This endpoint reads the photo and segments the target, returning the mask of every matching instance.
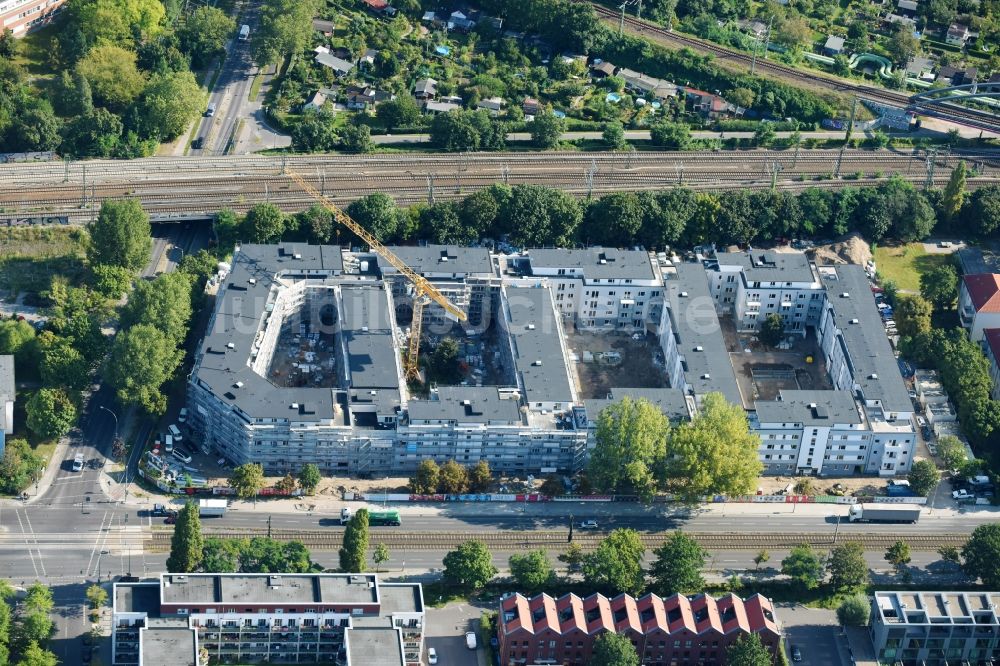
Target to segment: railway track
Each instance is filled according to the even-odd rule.
[[[529,156],[517,153],[410,156],[344,156],[318,155],[281,157],[175,158],[136,160],[128,162],[98,161],[68,164],[56,163],[0,165],[0,225],[31,217],[62,216],[73,222],[88,221],[105,198],[138,197],[154,219],[211,215],[226,206],[240,212],[261,201],[270,201],[288,211],[302,210],[314,202],[282,172],[293,169],[326,194],[344,204],[374,192],[389,193],[403,206],[421,201],[455,199],[495,183],[548,185],[581,197],[617,191],[656,190],[682,184],[700,190],[772,187],[793,191],[811,186],[839,187],[893,174],[921,183],[926,183],[932,163],[934,184],[945,182],[952,167],[962,158],[980,173],[969,181],[972,188],[1000,178],[1000,150],[960,151],[931,159],[921,152],[801,150],[771,151],[759,150],[720,152],[556,153]],[[839,174],[852,180],[832,179],[839,165]]]
[[[708,550],[742,550],[753,551],[763,549],[786,550],[805,542],[818,549],[826,549],[847,541],[857,541],[870,551],[884,550],[899,540],[906,542],[915,551],[935,551],[944,546],[962,546],[968,539],[968,534],[923,534],[853,533],[836,536],[831,530],[825,533],[780,534],[710,533],[684,532]],[[383,543],[391,549],[424,550],[445,550],[454,548],[464,541],[472,539],[483,541],[491,550],[508,552],[539,548],[561,549],[567,546],[567,531],[511,531],[428,533],[372,528],[370,543]],[[342,546],[343,529],[323,530],[272,530],[271,537],[280,541],[299,541],[312,550],[337,550]],[[144,544],[145,552],[168,552],[173,528],[156,527]],[[238,539],[267,536],[267,529],[216,529],[205,531],[206,536]],[[593,550],[606,535],[593,532],[575,532],[574,541],[586,551]],[[658,548],[673,532],[666,531],[640,534],[646,549]]]
[[[909,95],[887,89],[864,85],[825,75],[819,72],[800,69],[758,57],[756,61],[756,68],[777,78],[809,87],[820,87],[834,92],[855,95],[861,99],[905,109],[911,105]],[[749,68],[753,59],[751,55],[704,40],[671,31],[652,23],[626,15],[624,23],[631,31],[645,35],[653,34],[659,40],[698,52],[710,54],[720,60],[738,63]],[[1000,129],[1000,117],[989,112],[972,110],[948,103],[935,109],[920,108],[918,112],[961,123],[975,128],[993,131]],[[618,12],[587,0],[575,0],[579,2],[589,2],[601,18],[618,23],[622,18]]]

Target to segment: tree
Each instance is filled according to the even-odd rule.
[[[264,485],[264,474],[262,465],[258,463],[245,463],[234,469],[228,483],[229,486],[234,489],[238,497],[242,499],[256,498],[260,491]]]
[[[838,621],[845,626],[866,626],[870,613],[870,606],[867,595],[860,593],[845,597],[836,610]]]
[[[116,336],[111,352],[105,377],[109,384],[116,389],[116,395],[123,404],[137,404],[150,414],[159,415],[165,411],[166,399],[160,392],[160,387],[171,377],[183,358],[183,353],[177,349],[176,342],[168,337],[166,333],[150,325],[142,324],[121,332]]]
[[[961,556],[959,549],[954,546],[942,546],[937,551],[944,561],[956,564],[960,564]]]
[[[25,320],[3,319],[0,323],[0,354],[7,355],[13,355],[17,357],[26,356],[31,350],[31,343],[34,339],[36,332],[30,323]]]
[[[27,647],[23,652],[21,659],[17,662],[17,666],[57,666],[59,661],[55,654],[48,650],[43,648],[36,642],[30,642]]]
[[[911,551],[910,546],[905,542],[901,541],[897,541],[888,548],[883,558],[892,565],[898,574],[904,570],[905,565],[911,561]]]
[[[400,212],[392,198],[384,193],[376,192],[356,200],[347,206],[346,211],[356,222],[381,241],[389,242],[397,238],[400,224]]]
[[[493,480],[491,471],[488,462],[484,460],[480,460],[476,465],[472,467],[468,475],[469,479],[469,484],[471,492],[486,492],[492,484]]]
[[[529,592],[538,592],[555,579],[555,573],[544,549],[538,549],[522,554],[515,554],[510,557],[509,564],[511,574],[519,589]]]
[[[139,41],[144,37],[154,37],[161,31],[165,16],[164,4],[156,0],[80,0],[68,8],[72,18],[83,34],[87,44],[122,44],[131,48],[134,41]]]
[[[585,555],[581,547],[576,543],[571,543],[565,552],[560,554],[557,559],[567,565],[568,573],[578,569],[584,560]]]
[[[954,267],[948,264],[937,267],[920,275],[920,286],[921,296],[930,302],[938,310],[950,309],[957,299],[958,291],[958,276]]]
[[[861,543],[850,541],[833,548],[830,552],[827,567],[830,574],[830,583],[836,590],[842,590],[861,587],[867,584],[869,580],[869,570],[864,558],[864,549]]]
[[[132,273],[125,267],[101,264],[91,268],[94,279],[92,284],[94,291],[111,300],[117,301],[128,291],[132,281]]]
[[[815,589],[822,580],[823,566],[820,557],[816,555],[808,544],[803,544],[793,548],[788,556],[782,560],[781,574],[790,577],[793,583],[804,590]]]
[[[341,572],[348,573],[363,573],[366,569],[366,564],[369,541],[369,514],[367,509],[359,509],[350,519],[345,529],[342,546],[339,551],[339,563]]]
[[[13,147],[23,151],[49,151],[57,149],[61,142],[60,130],[61,122],[55,116],[49,104],[42,103],[23,110],[14,118],[10,133],[13,140]]]
[[[705,584],[701,574],[709,554],[694,539],[678,530],[659,548],[653,551],[658,556],[650,571],[654,581],[656,591],[662,598],[677,593],[691,593],[700,592]]]
[[[255,62],[260,66],[276,62],[280,56],[302,52],[308,44],[312,35],[311,21],[318,11],[315,0],[277,0],[263,5],[259,25],[253,35],[251,42],[251,53]]]
[[[290,494],[295,490],[297,486],[295,478],[291,473],[286,473],[286,475],[276,483],[276,489],[285,493]]]
[[[753,560],[757,569],[759,569],[760,565],[769,561],[770,559],[770,554],[768,550],[762,549],[755,556]]]
[[[48,387],[64,387],[78,391],[84,389],[89,382],[90,365],[87,360],[74,346],[71,339],[56,336],[48,331],[44,331],[36,340],[40,358],[39,369],[43,384]]]
[[[894,313],[894,318],[897,324],[897,328],[901,336],[910,337],[925,333],[931,329],[931,323],[932,307],[931,303],[922,297],[915,295],[904,295],[897,296]]]
[[[670,433],[670,424],[665,414],[648,400],[642,399],[634,401],[628,396],[602,410],[598,416],[595,434],[595,443],[588,466],[589,478],[598,492],[635,492],[645,501],[651,501],[657,486],[654,470],[663,462],[665,455],[665,442]]]
[[[790,15],[780,22],[776,32],[775,41],[790,48],[795,49],[805,44],[808,44],[812,39],[812,31],[805,19],[801,16],[797,15]]]
[[[691,421],[675,429],[667,445],[667,470],[668,484],[683,501],[696,502],[702,497],[715,494],[734,495],[745,495],[752,492],[762,468],[757,452],[760,444],[758,435],[750,431],[745,411],[739,406],[728,403],[720,393],[708,393],[703,400],[700,413]]]
[[[422,495],[427,495],[436,493],[440,483],[440,468],[434,460],[430,459],[425,459],[419,464],[416,472],[409,482],[409,488],[412,493]]]
[[[970,197],[967,217],[970,229],[980,237],[986,238],[995,234],[1000,227],[1000,186],[994,185],[987,185],[976,190]]]
[[[637,595],[645,586],[644,573],[642,567],[645,548],[638,533],[630,529],[617,529],[601,541],[597,549],[585,556],[582,565],[584,579],[589,585],[610,593],[623,593]]]
[[[91,609],[98,610],[107,604],[108,597],[108,593],[100,584],[93,584],[86,589],[86,597],[91,608]]]
[[[142,208],[138,199],[129,199],[119,200],[105,199],[102,203],[97,219],[88,228],[90,240],[88,247],[88,259],[91,265],[107,265],[123,267],[133,272],[137,272],[148,263],[152,250],[151,228],[148,215]]]
[[[588,205],[581,228],[580,234],[589,243],[621,248],[635,243],[644,221],[645,212],[638,196],[631,192],[618,192],[605,195]]]
[[[480,133],[473,121],[471,112],[459,110],[455,110],[445,113],[437,114],[431,122],[430,131],[430,140],[434,146],[450,152],[475,151],[480,149],[481,139]]]
[[[770,653],[761,641],[759,633],[751,633],[741,637],[726,649],[726,663],[730,666],[771,666],[773,661]]]
[[[528,129],[532,139],[534,146],[542,150],[548,150],[557,146],[561,136],[565,131],[566,124],[564,119],[560,118],[549,112],[538,114],[529,125]]]
[[[0,58],[5,59],[12,59],[18,54],[18,42],[15,38],[13,32],[10,28],[4,28],[0,36]]]
[[[565,192],[537,185],[516,185],[511,188],[511,195],[503,207],[500,217],[504,224],[500,231],[508,234],[512,243],[523,247],[558,246],[566,246],[572,238],[582,218],[582,210],[577,200]]]
[[[0,491],[10,495],[19,494],[45,467],[45,460],[33,451],[27,442],[22,439],[8,439],[6,445],[2,459],[0,459]]]
[[[305,463],[302,467],[299,473],[298,482],[301,489],[308,495],[313,495],[322,478],[319,468],[314,463]]]
[[[603,140],[607,146],[613,150],[622,150],[627,148],[629,144],[625,136],[624,128],[620,121],[615,120],[604,125],[602,136]]]
[[[439,488],[440,492],[451,494],[459,494],[467,492],[469,485],[469,476],[468,469],[454,460],[449,460],[440,468]]]
[[[171,542],[171,550],[166,565],[169,573],[186,573],[194,571],[198,568],[202,561],[205,542],[201,530],[198,506],[189,500],[180,511],[177,517]]]
[[[419,124],[421,117],[421,111],[415,99],[410,95],[399,95],[395,99],[383,102],[377,107],[376,116],[386,129],[394,130],[399,127],[409,127]]]
[[[550,474],[545,479],[539,489],[539,492],[544,495],[550,497],[558,497],[566,494],[566,488],[560,475],[556,474]]]
[[[186,338],[192,313],[191,290],[191,278],[185,273],[181,272],[163,273],[153,280],[144,280],[138,281],[121,315],[122,327],[129,328],[139,325],[149,325],[166,334],[175,345],[181,345]]]
[[[388,548],[384,543],[378,543],[375,548],[373,554],[373,561],[376,566],[376,573],[378,573],[382,564],[390,560],[390,554]]]
[[[62,389],[48,388],[41,388],[28,401],[25,406],[27,417],[27,426],[34,435],[41,439],[56,439],[66,434],[76,421],[77,409],[73,400]]]
[[[461,373],[458,366],[459,358],[459,348],[458,343],[454,338],[446,337],[437,345],[428,360],[429,372],[433,382],[448,385],[457,384],[461,377]]]
[[[435,243],[446,244],[457,244],[466,245],[477,239],[472,237],[468,230],[461,225],[458,214],[458,208],[456,202],[446,201],[439,201],[421,208],[419,212],[419,220],[422,236]]]
[[[181,135],[198,116],[203,108],[205,95],[191,71],[183,71],[154,76],[144,90],[136,107],[140,131],[144,136],[153,138],[159,141],[171,141]]]
[[[650,127],[650,131],[652,143],[655,145],[674,150],[688,150],[691,146],[692,140],[689,126],[687,124],[664,121],[655,124]]]
[[[492,556],[488,548],[482,541],[474,540],[469,540],[460,544],[458,548],[446,554],[443,561],[444,567],[443,577],[445,581],[460,586],[465,589],[478,589],[484,587],[499,571],[492,565]]]
[[[594,643],[592,655],[589,662],[592,666],[639,666],[640,662],[639,656],[630,639],[625,634],[619,634],[609,631],[600,634]]]
[[[183,27],[177,32],[183,50],[191,56],[193,68],[201,68],[208,64],[212,58],[223,53],[227,42],[236,29],[236,21],[221,10],[215,7],[201,6],[186,16]]]
[[[928,496],[937,486],[940,480],[940,474],[935,464],[929,460],[919,460],[913,464],[907,478],[910,484],[911,489],[920,496]]]
[[[280,239],[285,230],[286,222],[284,213],[274,204],[267,202],[262,202],[254,205],[247,213],[244,224],[250,235],[251,242],[258,243],[273,243]]]
[[[207,573],[235,573],[239,571],[240,551],[241,544],[246,543],[242,540],[209,537],[204,542],[201,569]]]
[[[943,435],[938,438],[937,449],[938,455],[947,470],[955,470],[961,468],[968,460],[965,445],[956,437],[952,435]]]
[[[145,76],[139,71],[135,53],[112,43],[104,43],[92,47],[77,64],[77,72],[89,82],[95,102],[116,111],[121,111],[140,95],[145,85]]]
[[[896,64],[905,66],[910,59],[919,52],[920,43],[918,39],[914,36],[913,27],[906,25],[898,25],[891,35],[886,48]]]
[[[373,150],[374,144],[371,138],[371,129],[366,125],[347,125],[342,128],[340,132],[340,147],[347,152],[356,153],[367,153]]]
[[[64,128],[62,149],[65,154],[77,157],[110,157],[119,155],[124,128],[120,118],[104,108],[96,108],[82,115],[74,117]]]
[[[771,348],[776,348],[780,343],[784,336],[784,324],[780,315],[775,313],[770,313],[765,318],[760,327],[758,334],[758,338],[761,343]]]
[[[955,220],[962,209],[965,202],[966,192],[966,187],[967,169],[964,161],[959,161],[958,165],[953,169],[942,196],[941,205],[942,212],[945,220],[950,222]]]
[[[993,589],[1000,587],[1000,567],[996,566],[1000,558],[1000,523],[991,523],[978,526],[961,550],[962,557],[964,561],[963,570],[972,580],[980,579],[986,588]]]
[[[772,122],[761,122],[755,130],[752,139],[753,145],[760,147],[768,147],[773,143],[776,137],[776,131]]]
[[[472,238],[479,239],[493,235],[494,228],[503,206],[511,196],[511,189],[505,184],[495,184],[486,188],[478,190],[464,199],[461,203],[459,209],[459,216],[463,225]]]
[[[335,149],[340,144],[340,136],[335,124],[335,114],[325,106],[318,109],[307,109],[292,129],[291,134],[293,146],[297,151],[308,152],[327,152]]]

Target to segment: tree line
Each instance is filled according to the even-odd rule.
[[[896,177],[877,185],[831,189],[812,187],[798,193],[764,190],[695,191],[681,186],[657,191],[613,193],[590,199],[577,199],[562,191],[542,186],[494,184],[458,200],[400,207],[385,193],[372,193],[347,205],[347,214],[386,243],[428,242],[454,244],[504,240],[518,247],[593,245],[628,247],[639,245],[651,249],[673,246],[688,247],[707,243],[747,245],[782,238],[832,238],[856,229],[873,241],[922,239],[936,229],[988,239],[1000,228],[1000,186],[984,186],[965,198],[959,214],[946,218],[940,191],[923,191]],[[244,217],[226,209],[216,216],[215,229],[223,249],[237,242],[309,241],[315,243],[355,243],[354,236],[334,223],[330,213],[318,205],[289,216],[269,202],[254,205]]]
[[[0,50],[0,142],[11,150],[30,151],[54,150],[68,156],[132,158],[151,155],[160,141],[170,141],[181,135],[204,108],[206,96],[191,70],[204,68],[221,53],[236,29],[235,21],[218,8],[203,6],[183,14],[180,0],[125,0],[75,0],[68,4],[57,24],[45,65],[59,72],[46,95],[38,94],[26,72],[15,60],[19,45]]]
[[[6,580],[0,580],[0,664],[9,664],[13,666],[56,666],[59,662],[55,654],[48,649],[50,641],[56,631],[51,616],[55,606],[51,589],[37,582],[28,587],[23,596],[19,598],[14,588]]]

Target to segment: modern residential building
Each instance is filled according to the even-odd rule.
[[[156,580],[115,584],[113,589],[112,662],[115,666],[206,666],[197,656],[204,650],[212,663],[339,663],[351,665],[419,666],[423,649],[424,602],[420,583],[383,583],[375,574],[192,574],[162,574]]]
[[[959,288],[958,310],[961,323],[969,332],[970,339],[977,342],[983,340],[983,330],[989,328],[1000,328],[1000,274],[992,273],[982,273],[963,276]]]
[[[774,658],[780,648],[780,631],[773,604],[766,597],[755,595],[745,600],[731,594],[716,599],[703,594],[690,597],[679,595],[663,598],[650,593],[638,599],[625,594],[612,598],[597,594],[583,598],[571,593],[558,598],[543,594],[530,598],[516,593],[502,599],[497,623],[499,663],[504,666],[524,664],[562,664],[570,666],[584,666],[589,663],[594,643],[606,631],[629,637],[644,664],[648,666],[726,664],[726,648],[743,636],[756,633]]]
[[[22,37],[30,31],[46,24],[53,19],[66,0],[0,0],[0,30],[10,29],[16,37]]]
[[[886,592],[876,591],[872,601],[870,632],[879,663],[920,664],[924,666],[945,666],[949,664],[990,664],[1000,660],[1000,592]]]
[[[864,270],[859,266],[812,266],[801,253],[708,253],[690,261],[672,260],[639,250],[590,249],[537,249],[498,255],[481,248],[434,245],[392,248],[398,257],[469,315],[459,324],[433,303],[424,308],[422,348],[429,355],[446,336],[456,340],[462,385],[432,385],[428,394],[411,394],[402,363],[412,311],[412,288],[404,276],[377,255],[329,246],[286,245],[238,247],[229,272],[220,278],[215,310],[189,377],[188,405],[194,442],[237,463],[260,462],[271,475],[294,472],[310,461],[327,474],[410,473],[425,459],[488,462],[494,471],[514,475],[574,472],[584,467],[600,409],[623,396],[649,399],[675,421],[695,417],[706,395],[715,391],[747,411],[750,427],[761,436],[760,456],[767,472],[778,474],[874,474],[889,476],[908,472],[914,446],[913,409],[888,342]],[[809,371],[816,382],[793,386],[762,399],[747,376],[748,351],[732,342],[755,331],[762,312],[781,315],[789,340],[810,339],[816,358]],[[592,386],[581,373],[590,353],[577,347],[606,335],[649,356],[650,377],[633,385]],[[936,405],[932,420],[945,422],[949,415]]]

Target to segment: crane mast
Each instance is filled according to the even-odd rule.
[[[413,286],[413,317],[405,367],[407,379],[417,379],[419,375],[419,348],[422,330],[422,318],[424,306],[431,300],[441,306],[449,318],[458,321],[468,320],[467,314],[454,304],[425,278],[411,268],[376,237],[356,222],[328,198],[297,173],[290,170],[286,174],[307,193],[331,213],[335,221],[350,230],[364,242],[380,257],[385,260],[405,277]]]

